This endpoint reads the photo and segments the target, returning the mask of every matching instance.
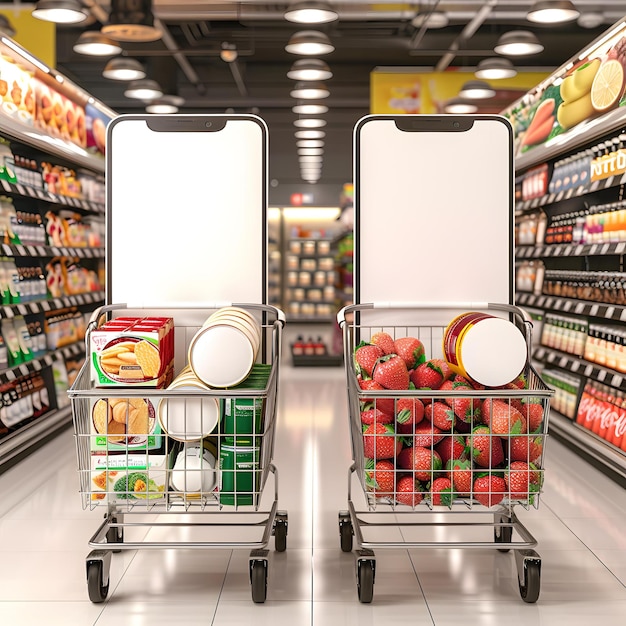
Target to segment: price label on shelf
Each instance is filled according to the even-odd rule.
[[[614,317],[615,313],[615,307],[611,306],[609,307],[607,307],[604,317],[611,319]]]
[[[582,314],[583,310],[584,312],[585,305],[582,303],[577,303],[574,312],[577,314]]]
[[[574,253],[576,256],[580,256],[581,255],[584,248],[584,245],[577,245],[575,250]],[[568,252],[568,257],[569,255],[572,252]]]
[[[51,307],[49,302],[47,301],[42,301],[41,303],[41,307],[44,312],[47,312],[51,310]]]
[[[557,202],[563,199],[564,193],[565,192],[561,191],[557,193],[555,200]]]
[[[606,243],[602,246],[601,253],[602,254],[607,254],[607,253],[612,245],[610,243]]]
[[[563,309],[564,311],[569,312],[573,304],[570,300],[564,302]]]
[[[599,310],[599,306],[596,304],[595,304],[591,306],[589,315],[595,316],[597,315]]]
[[[31,197],[35,197],[35,190],[31,187],[30,186],[25,188],[29,196]]]
[[[537,305],[542,308],[544,304],[546,299],[545,296],[540,296],[537,301]]]
[[[607,371],[602,369],[598,371],[597,380],[601,381],[599,382],[604,382],[607,376]]]
[[[616,245],[615,253],[618,254],[623,254],[626,249],[626,242],[621,242]]]
[[[595,255],[597,252],[598,248],[598,244],[593,244],[590,249],[589,252],[591,255]]]
[[[17,307],[19,314],[23,316],[28,314],[28,312],[24,304],[18,304]]]
[[[580,361],[573,361],[570,368],[572,372],[576,372],[579,370],[580,366]]]
[[[40,371],[42,369],[42,365],[40,361],[39,360],[35,360],[31,362],[31,364],[32,368],[36,371]]]
[[[561,357],[559,361],[559,367],[564,368],[567,366],[568,360],[566,357]]]
[[[617,389],[621,388],[624,382],[623,377],[618,375],[614,375],[611,381],[612,386],[616,387]]]
[[[589,365],[587,365],[584,372],[584,376],[588,377],[592,374],[593,370],[593,366]]]
[[[6,180],[2,180],[0,181],[5,192],[11,192],[11,187],[7,181]]]
[[[550,193],[547,198],[547,204],[551,204],[553,203],[555,199],[555,195],[554,193]]]

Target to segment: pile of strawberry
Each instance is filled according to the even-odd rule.
[[[354,349],[354,361],[360,388],[365,391],[417,390],[416,396],[360,398],[366,488],[376,496],[414,507],[427,498],[432,505],[450,506],[458,498],[472,499],[490,508],[504,500],[533,502],[533,494],[540,491],[543,471],[541,467],[544,432],[543,405],[539,398],[519,398],[493,394],[488,397],[463,395],[468,391],[492,391],[485,387],[454,373],[444,359],[434,358],[427,360],[423,343],[415,337],[392,338],[387,332],[377,332],[366,342],[362,342]],[[515,391],[528,388],[523,375],[500,389]],[[450,391],[449,396],[429,396],[428,390]]]

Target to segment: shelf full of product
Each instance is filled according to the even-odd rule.
[[[104,132],[106,121],[114,114],[51,68],[45,73],[18,44],[4,37],[0,47],[0,88],[5,80],[10,87],[0,98],[0,386],[3,401],[0,409],[0,457],[3,465],[27,452],[41,441],[72,421],[67,392],[84,360],[84,339],[86,323],[92,311],[104,302]]]
[[[621,20],[610,32],[596,41],[578,58],[574,58],[505,112],[514,126],[517,139],[516,180],[516,302],[532,315],[535,325],[532,357],[544,380],[555,389],[551,431],[621,482],[626,478],[626,290],[624,255],[626,248],[626,201],[622,193],[626,182],[626,20]],[[532,133],[534,118],[545,116],[545,137],[534,144],[526,138]],[[588,104],[586,114],[576,109]],[[567,116],[576,111],[576,120]]]

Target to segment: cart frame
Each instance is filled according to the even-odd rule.
[[[374,548],[450,548],[497,549],[503,552],[514,550],[520,594],[524,602],[535,603],[540,593],[541,558],[535,550],[537,541],[515,514],[514,507],[520,505],[529,508],[538,506],[540,491],[534,494],[532,501],[503,500],[502,504],[488,508],[469,498],[457,498],[449,508],[434,506],[425,498],[417,505],[409,506],[378,499],[366,488],[362,428],[360,417],[361,403],[366,399],[375,404],[380,400],[411,398],[442,400],[453,392],[441,390],[364,390],[359,387],[353,353],[361,339],[367,340],[374,332],[385,331],[393,337],[414,336],[423,340],[427,354],[435,356],[439,352],[445,326],[441,321],[447,314],[449,321],[461,311],[480,310],[509,317],[522,331],[527,347],[527,360],[524,372],[529,382],[528,389],[463,390],[462,395],[473,398],[490,398],[503,400],[533,398],[541,401],[545,413],[541,435],[543,447],[541,459],[545,453],[550,398],[555,392],[546,386],[530,364],[530,349],[532,338],[532,322],[523,310],[513,305],[478,302],[450,303],[384,303],[350,304],[336,315],[343,334],[344,360],[347,387],[352,456],[353,461],[348,472],[348,509],[339,512],[339,532],[342,552],[351,552],[356,541],[356,571],[358,598],[363,603],[372,602],[376,565]],[[401,528],[413,527],[421,529],[429,527],[456,529],[460,527],[493,529],[493,540],[467,541],[405,541],[367,540],[363,529],[386,527]],[[369,509],[358,510],[352,499],[352,482],[355,476],[360,480]],[[420,318],[430,318],[432,326],[422,326]],[[436,521],[423,521],[435,513],[441,518]],[[364,520],[364,514],[381,519],[379,521]],[[480,513],[482,521],[470,521]],[[440,521],[454,515],[454,521]],[[458,521],[457,517],[467,518],[468,522]],[[404,324],[397,325],[404,315]]]

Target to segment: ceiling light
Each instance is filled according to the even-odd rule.
[[[305,1],[303,2],[297,2],[290,6],[284,14],[284,18],[291,22],[310,24],[316,24],[332,22],[338,19],[338,13],[327,3],[315,1]]]
[[[464,83],[458,95],[462,98],[475,99],[486,99],[495,96],[495,90],[491,88],[489,84],[483,81],[469,81]]]
[[[172,114],[178,112],[179,108],[184,102],[184,98],[174,95],[165,95],[149,103],[146,107],[146,112],[153,114]]]
[[[94,56],[110,56],[118,54],[122,52],[121,46],[113,40],[106,37],[97,31],[87,31],[80,34],[72,49],[79,54]]]
[[[510,60],[506,58],[494,57],[481,60],[478,64],[474,74],[479,79],[495,80],[513,77],[517,74],[517,72]]]
[[[325,137],[326,133],[322,130],[299,130],[295,132],[295,137],[298,139],[320,139]]]
[[[15,37],[16,31],[14,27],[8,18],[4,15],[0,13],[0,32],[5,35],[9,37]]]
[[[125,90],[124,95],[129,98],[144,100],[149,101],[160,98],[164,95],[162,90],[156,81],[149,79],[141,79],[130,83],[127,89]]]
[[[590,29],[599,27],[605,20],[603,13],[599,12],[586,12],[581,14],[577,20],[577,24],[581,27]]]
[[[308,82],[298,82],[290,93],[293,98],[303,99],[307,100],[325,98],[331,94],[328,89],[322,82],[316,82],[310,81]]]
[[[299,31],[291,36],[288,43],[285,47],[286,51],[293,54],[297,54],[307,56],[313,56],[323,54],[327,54],[331,52],[335,49],[329,39],[324,33],[317,31]]]
[[[469,114],[477,112],[478,108],[476,104],[472,102],[469,102],[460,98],[455,98],[448,101],[444,106],[444,112],[451,114]]]
[[[287,77],[294,80],[315,81],[331,79],[333,75],[329,67],[324,61],[319,59],[308,58],[296,60],[287,74]]]
[[[223,61],[227,63],[231,63],[235,61],[238,57],[238,53],[235,45],[223,41],[220,53],[220,57]]]
[[[572,21],[579,17],[580,13],[570,0],[541,0],[535,2],[527,14],[527,19],[532,22],[547,24],[554,24]]]
[[[160,39],[162,35],[161,30],[154,26],[154,17],[152,11],[152,0],[143,0],[139,2],[135,0],[111,0],[111,9],[108,23],[102,26],[101,32],[118,41],[133,42],[150,42]]]
[[[536,54],[542,51],[544,48],[535,35],[531,31],[518,30],[505,32],[499,39],[497,44],[494,49],[496,53],[504,55],[517,56]]]
[[[297,146],[301,148],[318,148],[324,146],[324,141],[320,140],[307,139],[305,140],[298,140],[296,143]]]
[[[146,77],[146,73],[141,63],[135,59],[126,57],[119,57],[110,60],[106,65],[103,71],[103,76],[108,79],[124,81],[138,80]]]
[[[80,3],[76,0],[39,0],[36,7],[31,13],[32,16],[38,19],[59,24],[74,24],[82,22],[86,20],[88,16]]]
[[[301,128],[320,128],[326,125],[326,121],[322,119],[316,118],[300,118],[294,121],[294,126]]]
[[[292,112],[300,115],[301,114],[309,115],[314,114],[322,114],[327,112],[329,108],[325,105],[320,103],[310,103],[306,104],[300,103],[292,107]]]
[[[303,163],[300,169],[302,175],[319,175],[322,170],[321,164],[319,165],[314,164],[310,165],[310,164]]]
[[[297,152],[298,152],[298,155],[305,156],[309,156],[311,155],[316,156],[320,156],[324,154],[324,152],[323,148],[299,148]]]
[[[446,27],[449,23],[449,19],[446,13],[442,11],[426,11],[422,12],[418,12],[411,21],[412,26],[416,28],[420,28],[424,25],[430,29],[437,29]]]

